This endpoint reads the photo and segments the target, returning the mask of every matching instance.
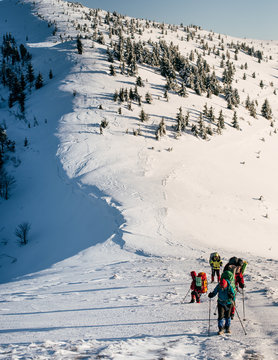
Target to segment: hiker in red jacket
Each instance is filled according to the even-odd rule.
[[[190,289],[192,290],[191,295],[191,301],[189,302],[193,303],[195,302],[195,298],[197,303],[200,303],[201,289],[196,287],[196,273],[195,271],[191,271],[192,280]]]

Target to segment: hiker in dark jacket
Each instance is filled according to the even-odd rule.
[[[229,261],[225,266],[223,272],[228,270],[229,271],[233,272],[234,276],[235,276],[236,273],[240,272],[241,268],[243,264],[243,260],[239,258],[235,257],[233,257],[229,259]]]
[[[218,335],[223,334],[225,328],[226,333],[230,333],[231,317],[231,310],[235,300],[235,292],[229,281],[224,279],[221,279],[220,283],[216,286],[214,290],[208,294],[209,298],[212,298],[218,294],[218,326],[219,330]]]

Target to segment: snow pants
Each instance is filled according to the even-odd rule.
[[[225,305],[218,303],[218,324],[219,330],[223,329],[225,325],[225,328],[229,328],[231,324],[231,316],[232,304]]]
[[[212,268],[212,270],[211,281],[214,282],[214,278],[216,274],[217,277],[217,281],[220,282],[220,269],[216,269]]]
[[[198,291],[194,290],[191,292],[191,301],[194,302],[196,298],[196,302],[199,303],[200,303],[200,297],[201,295]]]

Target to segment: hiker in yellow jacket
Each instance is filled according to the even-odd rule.
[[[210,264],[212,272],[211,275],[211,282],[214,282],[214,278],[216,274],[217,276],[217,280],[219,284],[220,280],[220,268],[221,268],[223,263],[222,262],[220,255],[216,252],[214,254],[213,252],[210,256],[209,264]]]

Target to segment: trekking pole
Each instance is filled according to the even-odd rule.
[[[211,297],[209,300],[209,323],[208,332],[208,336],[210,336],[210,324],[211,310]]]
[[[189,289],[185,296],[181,302],[182,304],[184,302],[189,293],[191,289],[189,287]]]
[[[245,302],[244,289],[242,289],[242,293],[243,299],[242,297],[243,303],[243,321],[245,321],[246,320],[245,315]]]
[[[240,322],[245,335],[247,335],[247,333],[243,325],[238,313],[236,306],[235,305],[235,310],[239,319]]]

